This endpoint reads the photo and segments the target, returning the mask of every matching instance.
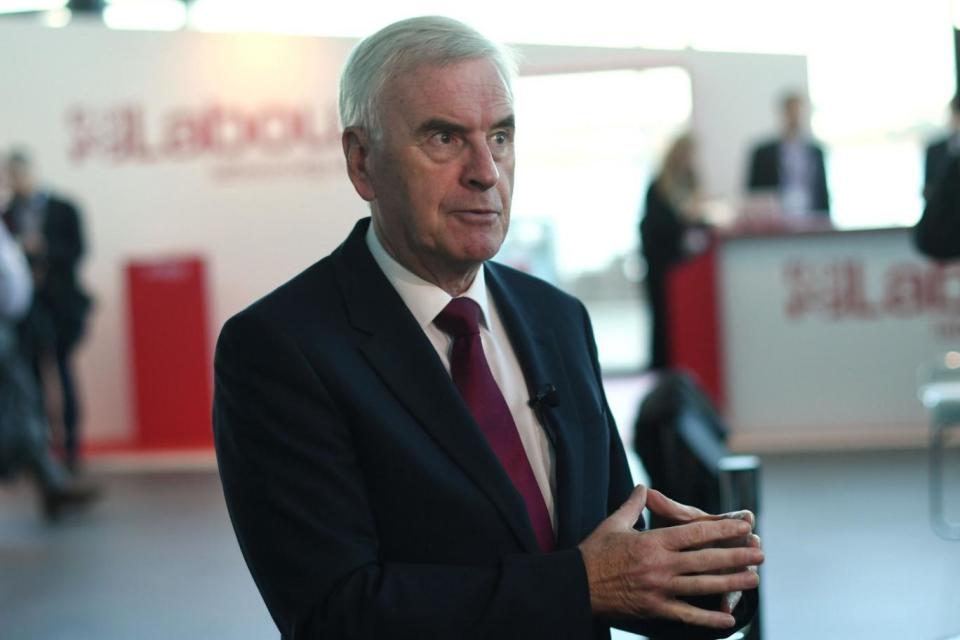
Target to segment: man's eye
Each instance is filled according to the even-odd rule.
[[[439,132],[434,135],[435,141],[443,145],[448,145],[452,143],[454,139],[452,134],[448,132]]]
[[[498,132],[494,134],[494,141],[498,144],[506,144],[509,140],[509,135],[505,132]]]

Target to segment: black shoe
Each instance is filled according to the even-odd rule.
[[[72,482],[64,486],[52,488],[48,488],[43,492],[42,501],[43,512],[46,519],[51,522],[59,520],[65,510],[82,509],[88,507],[102,496],[102,492],[99,487]]]

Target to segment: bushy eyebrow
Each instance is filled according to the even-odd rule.
[[[441,118],[431,118],[419,125],[416,130],[416,135],[422,135],[433,132],[438,131],[463,134],[468,131],[466,127]]]
[[[512,114],[501,120],[492,127],[495,129],[499,129],[503,128],[508,129],[515,129],[515,116]]]
[[[438,131],[460,134],[464,134],[468,133],[468,128],[461,125],[442,118],[432,118],[423,122],[417,128],[415,133],[419,136]],[[511,114],[493,125],[492,129],[515,129],[515,116]]]

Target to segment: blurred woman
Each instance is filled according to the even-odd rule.
[[[666,277],[670,269],[690,255],[703,250],[710,239],[703,218],[700,182],[696,168],[694,139],[687,133],[677,138],[670,146],[663,160],[661,169],[647,190],[643,217],[640,228],[642,250],[647,266],[646,286],[652,319],[650,369],[656,370],[669,368]]]

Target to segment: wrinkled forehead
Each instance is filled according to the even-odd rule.
[[[417,60],[400,55],[394,63],[388,78],[401,78],[419,73],[439,71],[450,71],[453,76],[469,76],[477,67],[488,68],[495,72],[506,91],[512,96],[512,76],[508,70],[501,67],[496,58],[481,55],[476,57],[421,59]]]
[[[387,78],[381,93],[380,105],[381,113],[398,112],[403,115],[417,117],[423,111],[458,111],[495,110],[499,112],[513,112],[513,95],[508,81],[493,62],[481,58],[442,64],[421,64],[391,75]]]

